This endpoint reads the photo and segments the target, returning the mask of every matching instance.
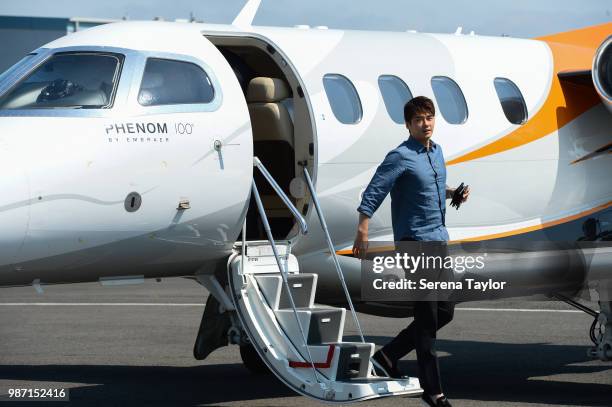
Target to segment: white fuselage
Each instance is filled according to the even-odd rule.
[[[228,62],[207,37],[252,38],[270,45],[295,80],[290,85],[303,116],[296,120],[295,174],[302,170],[297,161],[307,161],[337,250],[351,248],[361,194],[386,153],[408,137],[406,128],[390,119],[377,81],[382,74],[401,78],[413,94],[431,97],[441,111],[430,81],[435,76],[449,77],[459,85],[467,103],[468,117],[464,124],[450,124],[439,113],[433,139],[442,147],[448,164],[448,185],[470,184],[471,199],[458,211],[448,209],[447,226],[452,240],[477,240],[520,235],[545,229],[544,225],[577,219],[586,214],[609,208],[612,195],[610,154],[572,164],[576,160],[610,142],[610,114],[598,103],[560,127],[555,123],[544,126],[540,112],[554,102],[550,97],[556,76],[554,55],[543,41],[456,35],[252,27],[246,30],[231,26],[152,22],[131,22],[102,26],[56,40],[39,50],[39,54],[61,51],[113,49],[126,55],[115,104],[108,110],[41,109],[33,110],[0,110],[0,165],[3,171],[0,209],[0,285],[28,284],[37,279],[44,283],[90,281],[109,276],[141,275],[147,277],[213,272],[224,263],[242,227],[249,202],[252,175],[253,138],[245,97]],[[145,108],[136,101],[146,57],[170,58],[185,57],[207,69],[217,93],[212,104],[199,110],[181,106]],[[343,124],[335,117],[321,79],[327,74],[339,74],[349,79],[358,93],[363,115],[356,124]],[[305,213],[312,230],[305,236],[292,235],[296,252],[307,271],[323,273],[332,269],[325,243],[311,204]],[[503,113],[493,82],[495,78],[508,78],[520,88],[530,119],[523,125],[511,124]],[[371,239],[392,241],[390,206],[387,199],[370,222]],[[125,211],[126,197],[134,191],[141,195],[141,208],[134,212]],[[580,223],[567,227],[573,241],[582,234]],[[494,148],[471,159],[465,156],[498,141]],[[346,258],[348,268],[358,271],[358,260]],[[185,200],[190,209],[176,209]],[[298,85],[305,96],[297,100]]]

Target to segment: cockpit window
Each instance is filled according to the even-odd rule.
[[[111,107],[118,79],[123,56],[115,54],[93,53],[58,53],[51,57],[0,99],[0,109],[75,108],[107,108]]]
[[[2,83],[19,70],[28,65],[30,62],[36,55],[35,53],[31,53],[24,57],[1,74],[0,75],[0,94],[6,89],[3,88],[9,84]]]
[[[214,98],[214,89],[209,77],[201,67],[193,63],[181,61],[155,58],[149,58],[146,64],[137,101],[144,106],[152,106],[182,104],[201,104],[210,103]]]

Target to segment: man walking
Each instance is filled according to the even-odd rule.
[[[447,242],[449,238],[445,225],[445,200],[452,197],[456,190],[446,187],[446,169],[441,147],[431,140],[435,124],[435,106],[428,97],[419,96],[409,101],[404,108],[405,124],[410,133],[409,138],[388,154],[380,165],[363,194],[362,201],[358,209],[360,213],[357,233],[352,252],[357,258],[364,258],[367,250],[369,220],[390,191],[393,233],[395,241],[426,241]],[[416,348],[420,382],[424,392],[422,399],[431,407],[449,407],[450,403],[442,392],[438,363],[435,346],[437,330],[452,320],[454,312],[454,302],[435,301],[416,301],[414,307],[414,321],[374,355],[374,359],[393,377],[402,376],[397,367],[397,360]],[[468,200],[469,187],[462,192],[461,201]]]

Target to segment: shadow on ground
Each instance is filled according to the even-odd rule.
[[[0,380],[19,380],[43,383],[47,381],[53,382],[82,383],[86,385],[69,389],[70,403],[58,403],[57,405],[85,406],[94,405],[202,405],[234,401],[295,396],[293,392],[272,375],[254,376],[240,364],[226,364],[222,365],[206,365],[191,367],[154,366],[72,365],[52,365],[16,366],[0,365]],[[24,407],[24,403],[13,404]],[[43,403],[46,407],[51,404]]]
[[[464,399],[488,402],[492,405],[497,401],[578,406],[612,406],[612,363],[596,362],[588,363],[584,346],[564,346],[545,344],[504,344],[468,341],[439,340],[438,350],[450,354],[440,359],[445,391],[452,399]],[[70,390],[70,403],[57,404],[62,405],[200,405],[271,398],[292,397],[297,395],[271,375],[253,376],[241,364],[225,364],[188,367],[153,366],[61,365],[0,365],[0,380],[16,380],[42,383],[46,382],[85,383]],[[579,383],[566,376],[594,373],[603,372],[610,378],[609,383]],[[401,361],[401,368],[409,374],[416,375],[416,364],[414,360]],[[390,337],[374,336],[365,339],[381,345],[389,341]],[[354,336],[344,340],[357,340]],[[20,406],[24,403],[13,403]]]
[[[468,341],[439,340],[437,349],[449,355],[439,358],[444,390],[453,399],[464,399],[494,402],[537,403],[554,405],[587,406],[612,406],[612,363],[608,362],[593,361],[586,356],[586,346],[556,345],[546,343],[514,344]],[[571,376],[592,374],[601,372],[609,378],[608,383],[582,383],[573,381]],[[417,376],[418,368],[412,352],[412,360],[402,360],[399,365],[402,371],[412,376]],[[386,336],[369,336],[365,340],[381,346],[393,339]],[[355,336],[344,340],[360,340]]]

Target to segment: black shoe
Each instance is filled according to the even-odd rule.
[[[380,369],[374,363],[374,367],[377,375],[381,376],[385,376],[389,375],[389,377],[394,378],[402,378],[404,375],[398,370],[396,361],[392,366],[388,363],[385,357],[380,350],[374,354],[372,358],[383,368],[385,372]]]
[[[431,407],[452,407],[446,396],[439,397],[434,403],[430,397],[424,393],[421,398],[424,404]]]

